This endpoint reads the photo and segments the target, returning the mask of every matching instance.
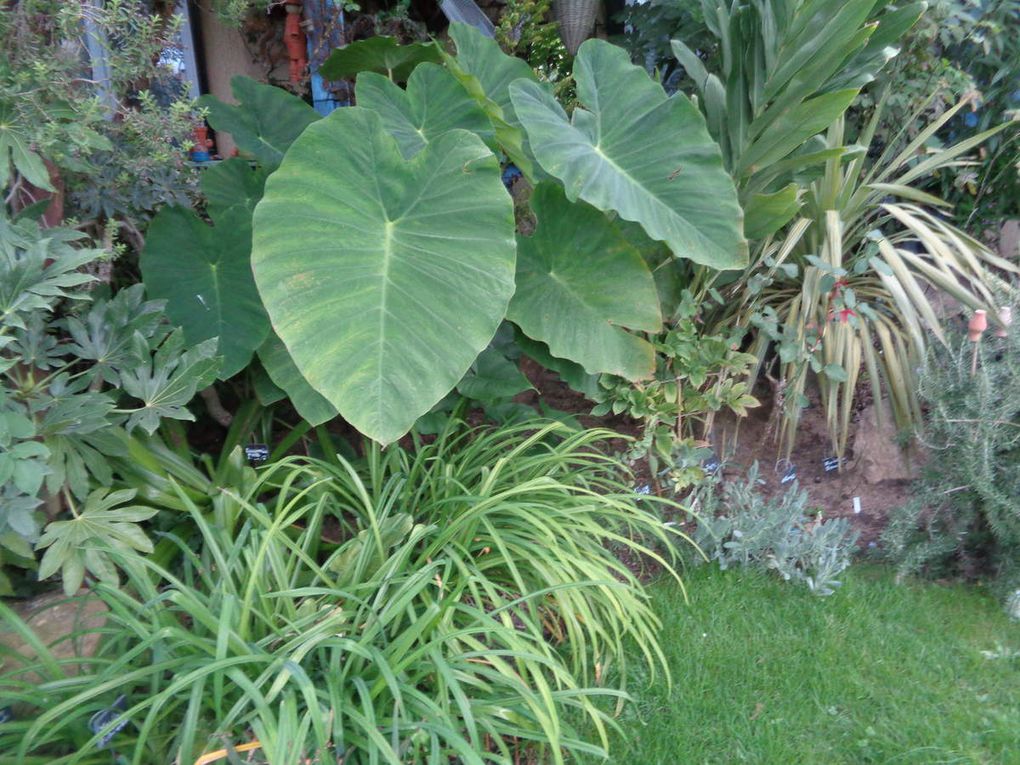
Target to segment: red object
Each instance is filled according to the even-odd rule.
[[[196,125],[193,130],[193,135],[195,142],[192,149],[193,152],[211,152],[214,145],[214,141],[208,137],[208,127],[204,125]]]
[[[307,39],[301,23],[301,16],[302,8],[300,3],[287,3],[286,8],[287,14],[284,32],[284,39],[289,58],[289,78],[291,83],[298,83],[303,79],[308,65],[307,52]]]

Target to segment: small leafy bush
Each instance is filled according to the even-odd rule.
[[[195,419],[186,407],[197,390],[211,383],[219,366],[214,340],[187,348],[181,333],[166,322],[160,302],[144,300],[144,288],[137,284],[110,295],[89,272],[108,255],[104,250],[83,246],[87,241],[82,233],[64,228],[42,228],[29,218],[10,218],[0,210],[0,556],[0,562],[30,569],[35,566],[31,545],[38,541],[42,523],[84,501],[97,486],[112,486],[113,462],[128,455],[125,443],[132,431],[154,433],[164,419]],[[64,566],[66,588],[70,593],[81,584],[80,565]],[[90,519],[120,522],[102,502],[89,509]],[[50,542],[79,525],[76,521],[50,529]],[[0,569],[0,595],[12,594],[14,584]],[[68,558],[50,553],[50,559],[58,569]],[[90,567],[92,573],[109,572],[108,566]],[[88,555],[86,560],[98,562],[98,555]]]
[[[835,578],[849,566],[858,535],[846,518],[822,520],[820,512],[814,518],[808,509],[808,494],[795,483],[776,497],[765,497],[760,490],[759,467],[755,462],[744,481],[724,482],[717,478],[706,483],[695,494],[698,523],[693,539],[709,559],[717,561],[723,570],[731,566],[758,566],[774,570],[785,580],[803,582],[813,593],[830,596],[841,583]]]
[[[1002,595],[1020,589],[1020,384],[1020,334],[1013,330],[1005,339],[988,330],[977,348],[962,335],[951,339],[949,346],[932,348],[920,378],[919,395],[926,405],[927,413],[921,437],[932,455],[908,503],[892,513],[884,539],[890,556],[898,562],[901,574],[918,573],[994,578]]]
[[[636,504],[614,461],[591,448],[609,433],[531,423],[527,426],[474,432],[452,427],[416,450],[368,448],[364,461],[288,458],[263,470],[256,485],[237,497],[234,525],[212,524],[196,505],[190,508],[199,537],[175,540],[184,562],[179,573],[162,568],[152,559],[110,548],[130,580],[121,590],[100,581],[95,591],[110,609],[99,648],[80,676],[69,676],[64,663],[43,647],[35,666],[11,666],[0,679],[0,694],[16,704],[17,721],[0,726],[0,749],[22,762],[109,763],[112,751],[131,762],[193,762],[203,751],[258,743],[250,761],[286,765],[309,762],[378,763],[512,763],[523,747],[543,749],[550,762],[562,763],[567,752],[603,755],[607,727],[614,724],[599,699],[624,699],[625,647],[635,641],[648,663],[647,677],[666,670],[656,638],[659,623],[637,578],[607,550],[609,542],[651,555],[639,538],[669,539],[668,528]],[[590,719],[602,745],[581,738],[570,723]],[[112,709],[103,728],[89,730],[88,722],[99,711]],[[609,668],[620,687],[599,687]],[[24,625],[0,606],[8,622],[24,633]]]

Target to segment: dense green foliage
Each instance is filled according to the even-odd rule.
[[[1020,425],[1020,333],[1014,331],[1001,338],[988,331],[978,346],[957,334],[948,346],[932,349],[920,377],[920,395],[927,411],[921,441],[929,452],[929,461],[909,503],[892,513],[884,538],[890,556],[899,564],[900,572],[994,578],[1002,595],[1020,590]]]
[[[644,540],[672,550],[672,533],[636,502],[619,464],[591,448],[610,432],[576,432],[556,424],[532,424],[476,433],[456,425],[414,451],[368,445],[365,459],[352,463],[338,457],[326,461],[290,458],[263,471],[255,484],[233,495],[233,515],[208,518],[180,492],[197,533],[171,538],[183,560],[180,570],[167,570],[152,560],[111,549],[109,553],[129,574],[130,586],[122,591],[102,583],[94,591],[110,609],[99,650],[76,678],[41,647],[37,664],[5,667],[0,689],[17,706],[19,722],[0,727],[0,749],[25,762],[105,762],[110,756],[97,743],[118,721],[111,716],[107,730],[88,731],[88,718],[123,694],[117,709],[129,725],[111,739],[113,749],[137,762],[193,761],[200,751],[258,740],[257,762],[296,765],[312,755],[355,763],[438,763],[453,755],[465,763],[511,763],[511,741],[531,742],[553,762],[563,762],[564,751],[596,753],[602,748],[574,731],[568,710],[585,715],[604,745],[611,719],[597,704],[600,697],[623,698],[634,644],[648,678],[669,676],[656,636],[658,624],[640,584],[614,552],[624,549],[668,565]],[[608,671],[617,682],[599,686]]]
[[[613,750],[613,763],[829,763],[833,765],[965,763],[1011,763],[1020,747],[1020,625],[1010,623],[990,595],[963,585],[894,584],[891,573],[862,566],[848,570],[843,587],[832,598],[815,598],[805,589],[791,588],[774,577],[745,569],[722,572],[706,566],[687,575],[689,598],[669,582],[651,587],[654,607],[664,620],[663,645],[679,682],[671,689],[659,685],[637,694],[636,703],[621,717],[620,747]]]
[[[38,190],[61,188],[67,215],[77,217],[97,235],[109,226],[108,238],[118,238],[122,226],[129,242],[139,245],[139,230],[158,207],[169,203],[186,204],[195,189],[194,171],[188,166],[186,150],[196,115],[185,84],[172,69],[179,21],[175,14],[157,12],[152,2],[129,0],[107,3],[68,3],[57,0],[21,0],[0,6],[0,185],[8,202],[21,206],[39,198]]]
[[[950,146],[928,151],[927,144],[965,105],[964,101],[925,125],[922,110],[882,140],[875,137],[885,115],[885,102],[877,105],[857,135],[848,135],[844,116],[862,87],[875,78],[896,50],[893,46],[925,11],[923,2],[899,6],[867,0],[851,3],[704,3],[708,28],[720,43],[713,71],[682,41],[674,41],[674,52],[701,93],[700,104],[740,190],[746,216],[745,231],[753,241],[751,266],[735,278],[705,270],[689,277],[705,307],[709,334],[733,333],[733,327],[747,329],[746,341],[758,360],[751,372],[751,385],[768,377],[783,421],[778,436],[788,454],[812,383],[817,384],[835,454],[844,454],[858,388],[867,380],[874,398],[905,429],[920,423],[913,371],[925,354],[929,332],[941,341],[944,334],[932,304],[943,294],[995,315],[994,292],[1002,286],[1001,273],[1015,279],[1017,265],[997,257],[980,242],[944,221],[937,212],[949,204],[917,188],[1005,129],[998,125]],[[705,299],[713,286],[724,297],[713,305]]]
[[[358,105],[317,122],[299,99],[240,79],[233,85],[242,103],[238,107],[207,103],[212,124],[229,131],[270,176],[255,213],[251,262],[262,303],[300,378],[359,430],[384,443],[397,439],[459,383],[508,316],[533,340],[548,344],[555,355],[581,364],[589,373],[610,372],[635,380],[649,376],[654,366],[650,345],[626,330],[656,331],[662,326],[648,266],[606,213],[632,222],[666,244],[673,257],[732,269],[746,258],[734,186],[697,110],[684,97],[671,98],[618,48],[592,40],[580,51],[573,70],[578,96],[588,109],[575,108],[572,122],[530,68],[469,27],[455,25],[450,32],[458,50],[436,62],[436,46],[401,47],[388,40],[352,44],[336,52],[326,67],[335,74],[358,72]],[[147,285],[163,298],[196,343],[218,332],[227,376],[239,370],[260,341],[260,321],[229,316],[207,273],[228,258],[242,270],[247,232],[241,219],[222,226],[220,204],[209,204],[215,227],[179,223],[182,213],[166,210],[153,227],[142,265]],[[529,179],[551,176],[562,181],[561,191],[537,195],[534,210],[542,224],[518,245],[514,236],[513,199],[501,183],[496,150],[512,158]],[[558,312],[537,316],[528,307],[544,300],[556,280],[541,274],[564,234],[586,250],[569,278],[573,299]],[[587,214],[592,236],[584,241],[555,227]],[[605,265],[620,272],[615,303],[602,301]],[[211,286],[199,295],[219,321],[198,321],[193,286]],[[194,263],[167,258],[185,239],[202,255]],[[226,197],[253,201],[261,195],[256,182],[238,178],[243,187]],[[547,139],[549,131],[572,136],[570,146]],[[638,160],[634,141],[656,148]],[[604,251],[603,243],[619,240],[618,257]],[[638,306],[633,316],[620,314],[624,303]],[[616,342],[605,345],[596,339],[609,333]],[[232,205],[232,214],[244,217],[243,205]],[[329,150],[342,142],[345,152]]]
[[[66,229],[42,229],[31,219],[12,220],[0,215],[0,462],[0,545],[6,562],[34,568],[31,544],[38,542],[41,522],[54,519],[63,507],[75,514],[74,520],[50,524],[43,545],[52,545],[39,573],[44,579],[63,565],[65,588],[72,593],[81,583],[85,568],[102,579],[116,581],[116,575],[97,553],[86,553],[90,536],[105,536],[105,523],[115,530],[129,519],[110,507],[131,499],[132,493],[115,493],[105,500],[91,493],[95,486],[111,486],[116,458],[127,456],[128,433],[137,429],[153,434],[163,418],[194,419],[186,406],[198,389],[211,383],[219,364],[213,341],[186,348],[181,333],[167,323],[158,302],[144,300],[141,284],[110,294],[101,287],[91,291],[98,279],[87,271],[107,255],[103,251],[83,246],[84,234]],[[149,549],[143,533],[126,529],[123,539],[114,533],[108,542]],[[0,593],[11,594],[11,581],[0,571]],[[79,530],[87,520],[93,531],[82,538]],[[74,507],[84,500],[85,508],[79,516]],[[46,517],[38,511],[46,503]]]

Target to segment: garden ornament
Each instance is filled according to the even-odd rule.
[[[307,52],[307,39],[301,20],[302,6],[300,2],[290,2],[285,5],[287,14],[284,32],[284,38],[289,58],[289,79],[291,83],[299,83],[303,78],[308,65]]]
[[[214,141],[208,137],[208,127],[202,123],[194,127],[193,131],[194,143],[190,153],[192,160],[196,162],[207,162],[211,160]]]
[[[979,345],[983,332],[988,328],[986,311],[978,309],[974,313],[969,322],[968,327],[968,339],[975,344],[973,353],[971,374],[975,376],[977,363]]]

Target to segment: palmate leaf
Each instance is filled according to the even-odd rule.
[[[65,319],[65,325],[73,342],[66,346],[72,354],[91,363],[90,375],[99,377],[104,381],[115,386],[119,385],[119,369],[125,366],[131,366],[139,360],[134,355],[134,333],[139,332],[146,338],[153,337],[163,318],[163,305],[160,301],[144,301],[145,285],[137,284],[118,291],[116,295],[107,300],[97,300],[84,316],[70,316]]]
[[[117,571],[107,552],[111,548],[120,551],[150,553],[153,549],[152,543],[137,524],[154,516],[159,510],[149,507],[127,505],[135,496],[135,490],[109,491],[105,489],[98,489],[89,494],[83,507],[69,520],[52,522],[46,528],[37,545],[37,550],[47,549],[39,565],[39,579],[43,580],[62,570],[64,592],[70,597],[81,586],[86,570],[101,580],[116,586],[119,582]]]
[[[654,350],[650,343],[626,331],[624,327],[651,332],[660,331],[662,324],[657,293],[651,272],[641,256],[603,214],[587,204],[568,202],[559,186],[546,182],[537,187],[531,201],[538,223],[533,236],[518,236],[517,288],[507,315],[527,336],[547,344],[552,355],[578,362],[589,373],[612,373],[636,381],[654,373]]]
[[[269,322],[255,286],[251,270],[251,212],[241,204],[224,210],[210,210],[215,225],[208,225],[190,210],[172,207],[161,210],[151,222],[140,265],[148,294],[166,301],[166,313],[172,322],[182,327],[189,342],[196,343],[212,339],[224,360],[220,373],[222,380],[231,377],[246,366],[269,332]]]
[[[85,237],[83,233],[67,229],[54,228],[43,230],[33,221],[25,219],[12,221],[0,213],[0,322],[18,328],[26,328],[24,316],[35,311],[48,311],[59,299],[88,299],[88,294],[83,290],[73,289],[96,281],[95,277],[80,271],[82,267],[104,256],[104,251],[96,249],[76,249],[70,244]]]
[[[372,72],[386,76],[396,82],[405,82],[414,68],[421,63],[427,62],[438,63],[441,59],[440,47],[434,42],[401,45],[395,37],[377,35],[366,39],[356,41],[336,49],[323,63],[319,71],[325,79],[335,80],[353,77],[363,72]]]
[[[375,112],[355,106],[339,110],[307,130],[291,148],[282,166],[267,182],[266,195],[256,210],[252,260],[256,282],[275,329],[304,378],[362,432],[383,443],[400,437],[459,381],[475,358],[494,335],[512,294],[515,253],[512,203],[501,182],[498,161],[477,136],[457,129],[444,134],[407,161]]]
[[[200,388],[208,387],[215,379],[221,361],[216,355],[216,341],[211,338],[185,351],[182,333],[178,328],[167,337],[153,355],[151,363],[147,362],[135,369],[122,371],[122,387],[127,394],[144,402],[142,407],[131,410],[126,426],[129,431],[138,426],[151,435],[158,429],[161,417],[194,421],[194,417],[185,407]],[[148,341],[136,334],[136,344],[148,348]]]
[[[489,145],[494,139],[492,126],[486,115],[452,74],[441,66],[426,63],[418,66],[408,78],[406,91],[384,76],[370,72],[359,75],[356,85],[356,96],[358,105],[375,111],[381,118],[385,129],[396,138],[405,159],[413,156],[430,141],[452,129],[460,128],[476,133]]]
[[[307,126],[320,119],[320,115],[301,99],[278,87],[260,83],[243,76],[236,76],[231,79],[231,90],[239,105],[228,104],[210,95],[202,96],[197,103],[208,110],[208,122],[215,130],[229,133],[239,149],[252,155],[269,172],[278,166],[289,146]]]
[[[567,198],[574,202],[579,198],[604,211],[614,211],[626,220],[640,223],[651,238],[667,243],[675,256],[718,269],[740,268],[747,264],[747,244],[742,235],[742,214],[734,184],[724,168],[718,146],[709,135],[699,110],[681,93],[671,97],[639,67],[631,64],[625,51],[600,40],[589,40],[581,46],[573,70],[580,104],[570,120],[555,98],[534,82],[518,80],[510,86],[511,99],[542,169],[563,182]]]

